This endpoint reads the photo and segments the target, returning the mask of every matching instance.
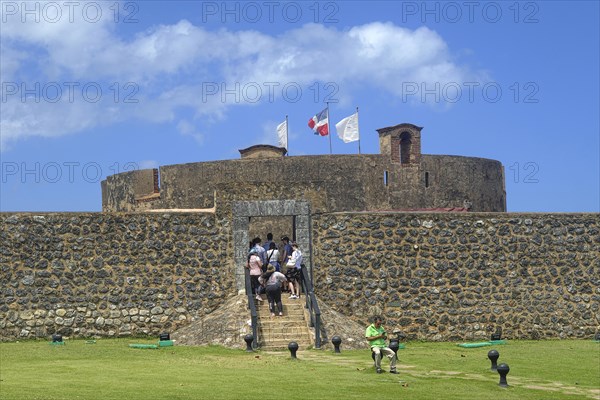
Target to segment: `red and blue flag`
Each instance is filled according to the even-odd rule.
[[[328,123],[328,109],[326,108],[317,114],[309,120],[308,125],[314,132],[315,135],[327,136],[329,134]]]

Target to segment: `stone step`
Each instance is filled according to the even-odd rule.
[[[263,347],[268,348],[287,348],[287,344],[292,341],[309,345],[312,339],[302,311],[297,315],[289,315],[281,317],[277,316],[273,317],[264,317],[259,319],[259,337]]]
[[[295,304],[287,305],[284,304],[283,307],[284,310],[288,309],[289,310],[304,310],[304,306]],[[265,310],[269,310],[269,308],[268,304],[266,304],[258,307],[256,307],[257,311]]]
[[[291,300],[288,302],[282,301],[282,304],[285,306],[299,306],[304,307],[305,305],[305,303],[301,301],[295,300]],[[259,309],[261,306],[268,306],[268,302],[265,300],[264,300],[261,302],[258,301],[254,303]]]
[[[296,324],[287,323],[283,324],[259,324],[258,329],[265,334],[284,334],[292,332],[293,333],[301,333],[310,332],[307,326],[304,322],[300,321]]]
[[[272,341],[268,343],[262,343],[260,346],[261,350],[288,350],[288,346],[291,341],[297,342],[299,346],[299,350],[306,350],[311,347],[315,344],[307,340],[279,340],[277,341]]]
[[[287,334],[308,334],[309,330],[303,323],[302,325],[298,324],[299,325],[287,326],[273,325],[269,326],[261,325],[258,327],[259,331],[266,335],[266,334],[270,335],[274,335],[278,334],[282,335]]]
[[[266,329],[283,328],[293,328],[308,329],[308,323],[303,319],[297,319],[283,316],[283,317],[264,318],[259,320],[258,326]]]
[[[268,317],[259,318],[259,325],[262,326],[307,326],[306,321],[302,318],[297,318],[293,316],[286,315],[282,316]]]
[[[301,300],[298,300],[286,299],[281,301],[284,306],[287,305],[299,305],[304,306],[305,304],[305,302]],[[255,305],[259,305],[257,306],[268,304],[268,302],[265,297],[265,299],[261,302],[262,301],[255,301]]]
[[[311,338],[301,337],[290,337],[288,338],[273,339],[267,338],[261,339],[260,343],[261,347],[266,347],[266,346],[282,348],[286,348],[290,342],[296,342],[303,346],[302,347],[306,349],[306,347],[312,344]]]
[[[309,330],[307,324],[303,321],[287,321],[279,323],[259,323],[257,327],[266,333],[276,333],[299,332],[308,332]]]
[[[266,331],[285,331],[296,330],[294,331],[303,330],[308,330],[308,326],[306,322],[302,320],[285,320],[280,317],[273,319],[277,319],[280,321],[265,321],[259,322],[258,327]]]
[[[268,323],[274,320],[291,321],[296,322],[305,321],[304,314],[299,312],[284,312],[283,316],[276,315],[271,317],[269,312],[262,314],[258,314],[258,321],[264,321]]]
[[[308,328],[304,321],[282,321],[278,323],[276,322],[263,323],[259,324],[259,329],[266,333],[271,332],[278,332],[282,333],[291,332],[307,332]]]
[[[290,299],[288,294],[284,295],[282,295],[282,302],[284,305],[287,304],[305,304],[305,297],[303,296],[299,299]],[[255,305],[257,303],[267,303],[267,299],[266,295],[260,295],[263,300],[263,302],[255,301]]]
[[[306,304],[304,300],[300,299],[282,299],[282,303],[284,306],[289,305],[299,305],[303,306]],[[255,301],[255,305],[264,305],[268,304],[266,297],[263,297],[263,301]]]
[[[305,309],[303,307],[295,305],[283,305],[283,309],[285,313],[286,310],[295,311],[293,310],[302,311]],[[268,305],[266,305],[264,306],[255,308],[257,309],[257,312],[265,312],[269,311],[269,309]],[[274,307],[277,308],[277,306]]]
[[[273,318],[258,320],[258,327],[266,331],[284,331],[308,329],[308,324],[302,319],[297,319],[282,317],[273,317]]]
[[[306,303],[302,300],[297,300],[299,299],[294,300],[290,299],[282,299],[282,304],[285,305],[300,305],[304,306],[305,304]],[[264,299],[261,303],[261,301],[255,301],[255,304],[261,305],[268,304],[268,302],[265,297]]]
[[[305,303],[304,298],[300,299],[289,299],[289,294],[282,294],[283,311],[284,315],[271,317],[265,295],[262,296],[264,302],[255,302],[258,315],[258,332],[261,349],[270,350],[286,350],[289,343],[293,341],[297,342],[301,348],[305,349],[313,345],[312,340],[305,316]]]
[[[296,342],[305,348],[310,345],[313,344],[310,337],[292,337],[288,338],[274,339],[268,341],[266,340],[261,341],[262,346],[285,347],[286,349],[290,342]]]
[[[281,329],[277,327],[269,328],[266,329],[261,327],[259,329],[259,333],[264,336],[275,337],[282,337],[292,335],[308,335],[309,331],[304,327],[300,327],[288,328],[288,327]]]
[[[286,318],[296,320],[304,320],[304,314],[303,310],[289,310],[283,309],[283,316],[279,316],[276,314],[275,316],[271,317],[270,311],[268,309],[257,313],[257,315],[260,320],[270,320],[280,318]]]
[[[304,309],[300,307],[288,307],[284,306],[283,309],[283,313],[286,314],[303,315],[304,313]],[[264,315],[268,317],[270,315],[270,311],[267,305],[266,307],[262,307],[257,309],[257,313],[260,315]]]
[[[289,336],[291,337],[275,338],[259,338],[263,346],[280,346],[284,344],[287,348],[287,343],[294,342],[306,344],[310,344],[312,339],[310,337],[302,336]]]

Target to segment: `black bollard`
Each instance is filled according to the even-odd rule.
[[[335,350],[335,353],[340,353],[340,346],[342,342],[342,339],[338,336],[333,336],[331,341],[334,346]]]
[[[251,334],[246,334],[244,337],[244,341],[245,341],[247,346],[246,351],[249,352],[253,352],[252,343],[254,339],[253,335]]]
[[[297,358],[296,355],[296,353],[299,347],[298,343],[292,341],[292,342],[289,343],[288,348],[291,354],[291,358]]]
[[[495,350],[490,350],[488,353],[488,357],[491,361],[491,371],[497,371],[497,361],[499,357],[499,352]]]
[[[510,369],[508,365],[504,363],[502,363],[497,367],[497,371],[500,375],[500,379],[499,384],[500,387],[508,387],[506,376],[509,372]]]
[[[399,348],[399,343],[398,339],[392,338],[394,339],[391,339],[388,347],[393,350],[397,357],[397,352]]]
[[[58,343],[63,342],[63,339],[61,334],[53,334],[52,337],[52,342],[54,343]]]

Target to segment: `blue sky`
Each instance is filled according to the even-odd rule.
[[[1,1],[1,107],[0,120],[1,170],[0,211],[100,211],[101,203],[100,181],[115,172],[183,163],[239,158],[238,150],[257,144],[278,144],[274,128],[289,115],[289,151],[291,155],[329,154],[329,139],[313,135],[306,122],[330,101],[330,122],[336,122],[360,109],[361,152],[379,153],[376,129],[405,122],[422,126],[422,153],[473,156],[500,160],[505,167],[508,211],[522,212],[600,212],[599,2],[536,2],[423,2],[419,1],[259,2],[156,1],[37,2]],[[335,154],[357,154],[357,142],[345,144],[334,135],[331,142]]]

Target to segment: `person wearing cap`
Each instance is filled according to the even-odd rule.
[[[382,325],[382,318],[379,316],[375,316],[371,325],[366,328],[365,336],[371,348],[371,350],[375,355],[375,364],[377,374],[382,374],[381,363],[382,353],[388,357],[390,361],[390,373],[397,374],[396,367],[397,356],[393,350],[389,348],[386,342],[387,334]]]
[[[293,251],[291,256],[286,265],[287,266],[286,277],[289,282],[289,289],[291,293],[289,299],[299,299],[300,293],[300,286],[299,282],[300,280],[301,266],[303,257],[301,251],[300,251],[296,242],[292,242],[292,247]]]
[[[246,268],[250,270],[250,274],[251,284],[252,290],[256,296],[256,301],[264,301],[260,296],[260,287],[259,278],[262,273],[262,261],[256,249],[252,248],[249,253]]]
[[[275,270],[274,265],[269,265],[266,272],[261,275],[259,282],[264,285],[271,314],[271,318],[275,316],[275,306],[277,306],[278,315],[283,317],[283,307],[281,299],[281,287],[287,283],[286,276]]]

